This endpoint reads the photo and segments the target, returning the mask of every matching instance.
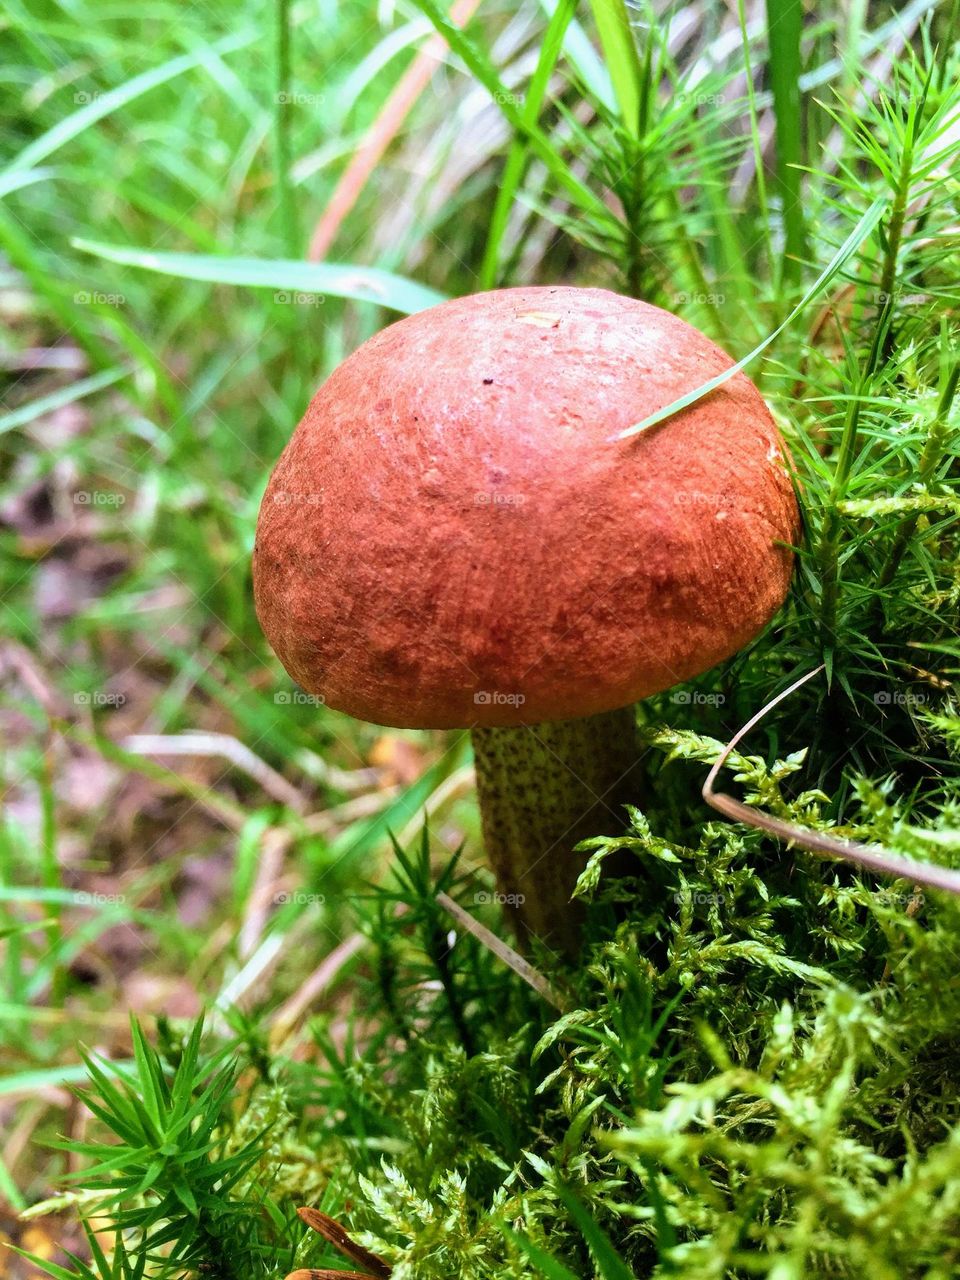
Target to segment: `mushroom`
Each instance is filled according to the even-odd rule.
[[[568,952],[577,946],[577,910],[570,897],[585,860],[576,844],[616,828],[638,754],[634,702],[695,677],[738,651],[768,623],[787,593],[798,513],[777,430],[759,392],[742,372],[656,428],[615,444],[610,438],[731,366],[730,358],[687,322],[651,305],[596,288],[546,287],[494,291],[456,299],[395,322],[363,344],[322,384],[273,472],[260,510],[254,558],[255,604],[264,632],[292,679],[331,707],[379,725],[472,731],[484,840],[500,894],[524,931]]]

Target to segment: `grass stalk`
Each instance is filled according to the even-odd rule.
[[[898,263],[913,172],[916,131],[921,111],[915,101],[910,104],[895,188],[885,235],[882,267],[879,279],[879,308],[868,355],[860,376],[858,392],[848,405],[822,529],[818,555],[822,575],[821,616],[821,634],[825,650],[832,650],[836,634],[840,571],[841,516],[839,506],[845,496],[859,442],[859,424],[865,396],[883,360],[889,356],[894,339],[893,324]]]
[[[946,377],[933,421],[918,464],[916,482],[923,487],[930,482],[942,460],[950,438],[949,418],[960,379],[960,360],[954,359]],[[890,586],[912,541],[919,519],[919,513],[912,513],[904,518],[900,523],[877,581],[878,592],[882,593]]]
[[[291,71],[291,53],[292,43],[291,14],[292,0],[276,0],[275,11],[276,27],[275,82],[274,110],[275,136],[276,176],[282,236],[286,255],[294,259],[300,257],[300,239],[295,198],[292,182],[292,150],[291,133],[293,110],[293,101]]]
[[[776,146],[776,172],[778,189],[781,197],[784,238],[781,278],[788,289],[799,284],[805,252],[806,238],[801,186],[802,180],[801,166],[803,159],[801,94],[800,89],[803,0],[766,0],[769,52],[769,69],[774,106]]]
[[[526,137],[522,134],[515,138],[510,148],[490,220],[480,272],[480,289],[492,289],[496,282],[502,247],[511,208],[524,172],[528,151]],[[522,115],[525,124],[529,129],[536,125],[555,65],[562,49],[564,37],[576,10],[576,0],[559,0],[547,26],[535,70],[523,100]]]
[[[591,0],[591,7],[617,100],[624,129],[629,137],[637,137],[641,128],[640,115],[643,76],[639,57],[630,24],[629,11],[623,0]]]
[[[745,0],[737,0],[737,13],[740,32],[746,82],[746,88],[757,197],[757,211],[762,224],[769,254],[771,225],[768,200],[764,158],[759,126],[756,91],[745,8]]]

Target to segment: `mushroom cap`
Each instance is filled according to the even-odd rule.
[[[398,321],[371,338],[340,365],[318,391],[273,472],[261,506],[254,557],[255,604],[264,632],[292,679],[332,707],[377,724],[429,728],[506,725],[581,717],[617,708],[682,682],[735,653],[762,629],[786,597],[799,516],[777,429],[757,389],[743,373],[656,428],[621,442],[609,438],[731,366],[730,358],[692,326],[661,309],[598,288],[544,287],[495,291],[459,298]]]

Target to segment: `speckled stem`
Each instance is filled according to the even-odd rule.
[[[505,728],[477,727],[472,732],[485,845],[499,891],[515,921],[522,942],[530,933],[552,948],[573,956],[578,948],[581,907],[569,899],[587,858],[574,847],[587,837],[616,833],[623,823],[622,803],[631,797],[631,777],[638,758],[635,715],[633,706],[587,718]]]

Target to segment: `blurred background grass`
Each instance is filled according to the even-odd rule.
[[[466,844],[468,866],[481,861],[466,737],[380,731],[314,705],[292,686],[268,651],[254,617],[248,572],[256,513],[269,470],[319,382],[347,352],[401,312],[493,284],[568,281],[622,288],[679,311],[741,357],[783,319],[861,211],[842,184],[843,135],[817,94],[860,112],[866,72],[882,87],[929,17],[930,40],[953,33],[957,6],[832,4],[803,16],[798,5],[771,6],[780,40],[767,47],[765,6],[693,2],[631,9],[632,35],[551,2],[486,4],[455,54],[432,40],[433,5],[338,3],[8,3],[0,34],[1,168],[0,577],[4,815],[0,836],[1,973],[0,1195],[9,1214],[47,1193],[65,1161],[37,1143],[86,1124],[64,1085],[80,1078],[78,1040],[120,1057],[129,1052],[126,1010],[191,1018],[204,1004],[257,1006],[264,1018],[297,1020],[321,998],[334,1003],[361,956],[353,906],[389,856],[388,828],[406,844],[427,811],[441,849]],[[767,394],[833,392],[844,339],[835,331],[813,351],[789,334],[763,372]],[[383,152],[341,206],[344,173],[379,141]],[[801,188],[797,163],[816,154],[828,175]],[[732,699],[722,717],[703,709],[712,730],[734,729],[742,708]],[[644,96],[643,85],[667,85],[667,98]],[[810,636],[797,624],[793,662]]]
[[[11,5],[3,29],[3,372],[0,590],[2,594],[4,814],[0,858],[5,934],[0,1015],[3,1196],[9,1209],[23,1207],[48,1181],[48,1159],[34,1143],[62,1128],[78,1041],[126,1052],[126,1009],[187,1017],[228,987],[234,1000],[266,987],[279,1004],[354,927],[345,901],[383,852],[386,825],[400,834],[437,790],[452,830],[476,833],[464,743],[377,731],[317,707],[294,690],[265,645],[253,612],[248,568],[257,508],[269,471],[317,384],[339,359],[397,313],[310,287],[228,288],[116,265],[76,246],[80,239],[135,248],[139,260],[167,251],[266,259],[305,255],[307,238],[351,152],[428,32],[424,18],[360,4],[301,6],[295,10],[296,49],[290,82],[279,83],[277,8],[254,5]],[[383,296],[369,265],[409,272],[446,293],[475,287],[478,227],[457,214],[476,176],[466,171],[445,195],[433,189],[454,136],[448,118],[469,84],[440,60],[418,105],[415,137],[402,137],[337,237],[337,260],[358,264],[344,287],[361,298]],[[288,131],[297,243],[289,244],[277,174],[278,117]],[[506,133],[495,104],[477,101],[474,127],[498,149]],[[161,750],[131,751],[131,735],[183,735],[207,735]],[[529,18],[513,27],[527,46],[535,34]]]

